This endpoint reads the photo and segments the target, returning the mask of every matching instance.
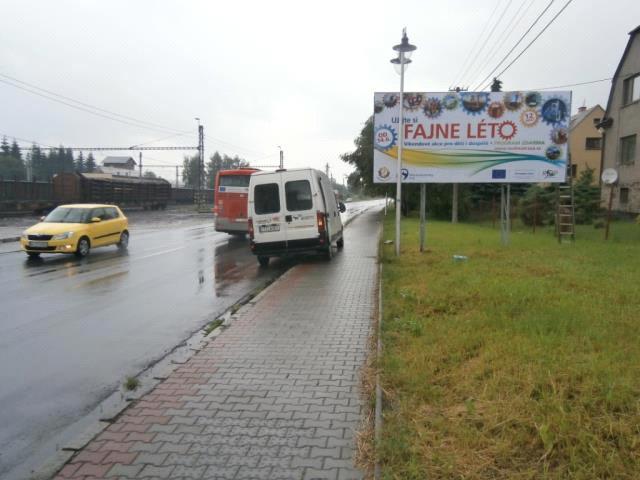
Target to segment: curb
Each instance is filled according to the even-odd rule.
[[[14,237],[10,237],[0,238],[0,243],[6,243],[19,241],[20,237],[21,236],[16,236]]]
[[[380,381],[380,360],[382,351],[381,330],[383,317],[382,312],[383,305],[382,302],[382,263],[380,261],[378,275],[378,315],[377,334],[376,357],[376,374],[375,397],[374,432],[375,449],[378,449],[381,436],[382,424],[382,391]],[[381,467],[378,453],[375,454],[374,474],[374,480],[381,480]],[[383,237],[383,229],[381,229],[379,244]]]

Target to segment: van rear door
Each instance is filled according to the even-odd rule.
[[[291,171],[283,173],[283,178],[285,202],[285,218],[287,233],[288,248],[302,247],[317,243],[318,234],[316,206],[323,201],[318,198],[317,190],[313,182],[313,173],[309,170]]]
[[[274,173],[266,175],[252,175],[251,179],[252,189],[251,193],[253,201],[250,207],[253,221],[254,235],[254,243],[281,242],[282,247],[286,247],[287,233],[284,219],[283,206],[284,202],[283,199],[284,193],[281,186],[281,173]]]

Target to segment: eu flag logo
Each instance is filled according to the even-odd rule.
[[[492,179],[506,179],[506,170],[504,169],[496,169],[492,170]]]

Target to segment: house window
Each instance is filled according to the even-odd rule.
[[[599,121],[602,119],[598,118],[594,118],[593,120],[593,124],[596,125],[601,122]]]
[[[629,188],[625,187],[621,187],[623,188],[620,188],[620,192],[619,203],[622,204],[628,204],[629,198]]]
[[[570,171],[568,173],[570,174],[571,178],[576,178],[577,174],[577,165],[575,164],[571,164],[571,165],[567,167],[570,167]]]
[[[626,79],[623,84],[623,105],[627,105],[640,99],[640,74],[631,77]]]
[[[597,137],[588,137],[587,139],[586,137],[585,148],[588,150],[600,150],[601,148],[601,138]]]
[[[632,165],[635,163],[636,149],[636,135],[629,135],[631,136],[622,137],[620,140],[620,165]]]

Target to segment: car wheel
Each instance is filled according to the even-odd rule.
[[[87,256],[90,250],[90,246],[89,239],[87,237],[83,237],[78,240],[77,248],[75,254],[77,257],[82,258]]]
[[[269,257],[265,256],[258,256],[257,258],[259,263],[261,267],[267,267],[269,263]]]
[[[342,249],[344,246],[344,237],[342,236],[337,240],[336,244],[338,249]]]
[[[324,252],[324,256],[329,262],[333,257],[333,249],[331,244],[330,241],[325,251]]]
[[[27,254],[30,259],[35,259],[40,257],[40,253],[36,252],[28,252]]]
[[[120,239],[117,245],[117,247],[121,250],[126,250],[128,246],[129,240],[129,234],[126,230],[121,233]]]

